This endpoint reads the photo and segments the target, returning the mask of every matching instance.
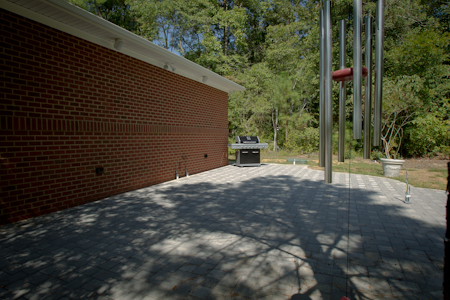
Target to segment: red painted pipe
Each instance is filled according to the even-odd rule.
[[[349,81],[353,79],[353,68],[346,68],[336,71],[332,72],[332,80],[337,81]],[[368,70],[366,67],[362,67],[362,76],[363,78],[367,76],[368,74]]]

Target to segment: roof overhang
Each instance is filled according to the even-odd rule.
[[[4,1],[0,1],[0,7],[6,10],[75,36],[101,46],[124,54],[161,68],[168,64],[168,71],[173,72],[182,76],[202,83],[228,93],[245,90],[245,88],[191,61],[153,43],[119,26],[101,18],[83,9],[69,3],[63,0],[8,0]],[[117,39],[121,39],[123,44],[119,51],[114,46]]]

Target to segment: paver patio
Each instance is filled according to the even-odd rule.
[[[56,213],[0,227],[0,299],[297,299],[339,299],[346,294],[353,299],[442,299],[443,240],[445,229],[446,194],[442,191],[412,188],[412,204],[404,204],[405,183],[379,177],[333,173],[333,184],[323,184],[323,171],[310,170],[303,166],[267,164],[257,168],[241,168],[229,166],[123,194]]]

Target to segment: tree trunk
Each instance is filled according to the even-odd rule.
[[[103,17],[100,11],[98,4],[96,0],[94,0],[94,4],[96,9],[97,15],[102,18],[103,18]]]
[[[392,158],[390,156],[390,148],[389,143],[386,139],[382,137],[382,143],[384,143],[384,147],[383,147],[384,149],[386,158],[388,159]]]
[[[168,44],[169,37],[167,32],[166,31],[164,27],[164,24],[163,26],[163,30],[165,41],[165,49],[169,49]]]
[[[227,22],[225,22],[224,31],[224,55],[227,56],[228,40],[228,29],[226,25],[227,25]],[[228,9],[228,0],[225,4],[225,11],[229,10]]]
[[[272,110],[272,118],[274,133],[274,146],[273,150],[275,153],[277,146],[277,137],[278,119],[278,108],[275,108],[275,120],[274,117],[274,113]]]
[[[227,38],[228,33],[227,26],[225,26],[224,29],[224,55],[227,56],[228,40],[228,36]]]
[[[285,127],[286,125],[285,138],[285,143],[287,143],[288,137],[288,120],[286,120],[286,123]]]

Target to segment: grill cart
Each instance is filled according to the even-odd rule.
[[[235,165],[240,167],[249,166],[255,166],[260,167],[260,149],[268,148],[268,143],[260,143],[258,136],[237,136],[235,139],[237,143],[228,144],[229,147],[236,150],[236,160]]]

